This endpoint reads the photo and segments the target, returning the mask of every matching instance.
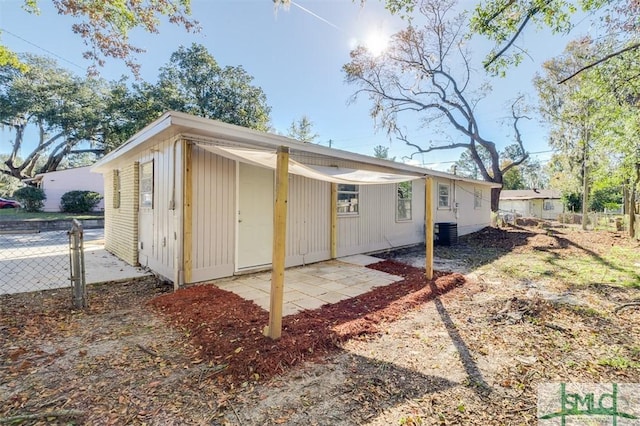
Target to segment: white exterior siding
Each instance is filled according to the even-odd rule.
[[[213,154],[194,145],[192,156],[193,180],[193,211],[192,224],[193,228],[192,267],[192,281],[197,282],[205,280],[233,275],[235,271],[236,211],[236,162]]]
[[[359,190],[359,214],[352,216],[338,216],[338,256],[343,256],[386,249],[424,242],[424,214],[425,208],[423,180],[413,180],[412,185],[412,219],[407,221],[396,221],[397,189],[396,184],[374,185],[360,185]]]
[[[39,186],[44,192],[47,198],[44,202],[43,212],[56,212],[60,211],[60,205],[62,196],[67,192],[76,190],[83,191],[93,191],[98,193],[104,197],[104,180],[102,174],[90,173],[90,166],[56,171],[39,174],[37,177],[42,177]],[[93,210],[100,211],[104,210],[104,200],[101,200]]]
[[[434,223],[445,222],[452,222],[457,223],[457,227],[458,235],[463,235],[475,232],[491,224],[490,197],[490,188],[485,186],[475,186],[471,183],[441,179],[434,179],[434,205]],[[449,207],[438,207],[438,184],[448,185],[450,189],[449,196],[450,198]],[[475,191],[478,190],[482,191],[481,208],[475,208]]]
[[[517,213],[523,217],[531,217],[552,220],[557,219],[559,215],[563,213],[564,206],[561,199],[534,199],[516,200],[502,199],[500,202],[500,210],[508,211]],[[544,209],[545,202],[552,204],[553,209],[547,210]]]
[[[490,208],[491,202],[491,191],[489,187],[475,186],[473,184],[465,182],[455,182],[455,198],[457,205],[457,221],[458,235],[463,235],[478,231],[483,228],[491,225],[491,212]],[[475,196],[477,190],[481,192],[481,207],[475,208],[476,203]]]
[[[330,183],[311,179],[295,175],[289,175],[289,189],[287,219],[286,263],[287,267],[330,259],[330,229],[331,187]]]
[[[529,217],[529,200],[500,200],[499,205],[499,209],[502,210],[519,214],[520,216]]]
[[[173,279],[175,270],[176,240],[183,230],[176,229],[178,209],[171,209],[171,199],[175,188],[176,200],[180,200],[182,181],[180,172],[181,156],[180,141],[175,150],[176,158],[174,159],[174,145],[173,140],[164,140],[156,145],[152,150],[148,150],[137,157],[140,165],[153,161],[153,205],[151,209],[139,208],[139,264],[148,267],[166,278]],[[175,161],[177,169],[174,177],[174,161]]]

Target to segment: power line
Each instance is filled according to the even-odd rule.
[[[452,161],[441,161],[429,163],[423,163],[423,165],[445,164],[447,164],[455,163],[459,160],[454,160]],[[527,153],[530,155],[544,154],[545,153],[555,152],[558,150],[552,149],[551,150],[547,150],[534,152]]]
[[[78,68],[84,70],[85,68],[71,61],[66,59],[55,53],[32,42],[3,28],[0,28],[0,32],[8,34],[30,45],[47,53],[52,56],[53,56]]]

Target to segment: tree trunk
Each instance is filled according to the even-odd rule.
[[[584,143],[583,150],[583,188],[582,211],[582,230],[587,230],[587,226],[588,218],[587,214],[588,208],[588,168],[587,164],[588,146],[588,136],[587,136]]]
[[[499,209],[499,203],[500,195],[502,188],[498,187],[500,188],[492,188],[491,191],[491,211],[496,213]]]
[[[628,209],[630,218],[629,219],[629,234],[632,238],[636,238],[636,233],[637,223],[635,219],[636,209],[636,197],[637,191],[636,189],[640,183],[640,162],[636,163],[635,178],[630,185],[628,205],[629,207]]]
[[[629,199],[628,197],[629,207],[628,211],[629,213],[629,236],[634,239],[636,234],[635,207],[635,191],[633,188],[629,193]]]

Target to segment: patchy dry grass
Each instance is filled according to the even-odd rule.
[[[527,245],[515,245],[511,250],[499,252],[485,257],[484,263],[479,265],[479,272],[496,274],[502,278],[509,278],[521,281],[543,281],[555,284],[563,284],[569,287],[594,285],[603,283],[618,286],[640,288],[640,245],[622,234],[605,231],[595,231],[585,232],[567,228],[552,229],[530,228],[514,228],[511,232],[526,234]]]

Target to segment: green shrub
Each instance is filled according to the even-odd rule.
[[[71,191],[64,194],[61,199],[61,205],[60,207],[62,212],[73,213],[88,213],[99,203],[102,197],[99,193],[91,191],[79,191]]]
[[[46,196],[43,190],[35,187],[30,186],[26,186],[17,190],[13,193],[13,197],[18,200],[21,204],[23,209],[28,212],[38,212],[42,211],[46,197]]]

